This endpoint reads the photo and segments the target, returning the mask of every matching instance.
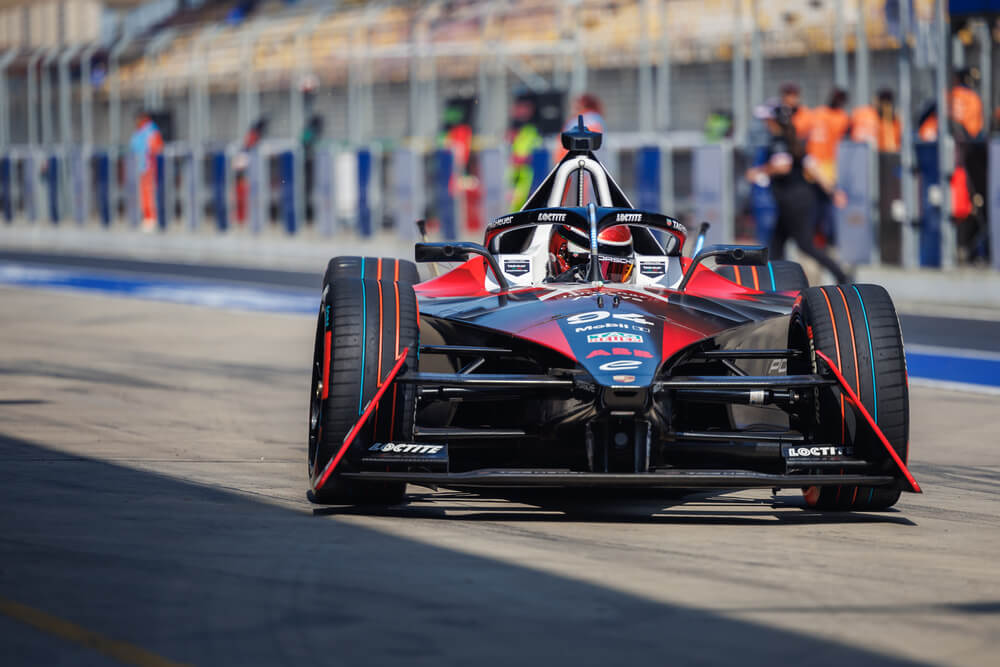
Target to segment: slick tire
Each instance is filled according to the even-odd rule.
[[[420,282],[416,265],[410,261],[391,258],[344,256],[330,259],[324,278],[324,285],[339,278],[359,279],[357,278],[393,281],[412,285]]]
[[[417,390],[411,385],[394,385],[384,394],[372,416],[353,442],[323,487],[317,491],[315,484],[327,464],[338,452],[347,433],[353,427],[404,349],[408,347],[407,364],[415,363],[417,357],[418,321],[416,298],[411,284],[399,281],[341,277],[325,284],[316,329],[310,402],[308,462],[313,501],[321,503],[373,504],[395,504],[405,499],[405,484],[353,480],[342,477],[339,473],[358,471],[365,451],[373,442],[406,441],[412,440]],[[384,265],[397,260],[383,260]]]
[[[899,324],[891,298],[884,288],[874,285],[841,285],[811,288],[802,292],[794,307],[791,320],[790,348],[807,350],[810,354],[789,363],[789,373],[815,373],[819,368],[814,350],[821,350],[834,362],[904,463],[908,454],[909,403],[905,357]],[[815,442],[853,447],[855,457],[874,463],[874,474],[897,474],[895,463],[866,422],[835,387],[818,389],[817,409],[810,419]],[[900,496],[899,485],[886,487],[846,486],[809,487],[803,490],[807,505],[812,508],[827,510],[883,510],[895,504]]]
[[[772,260],[765,266],[738,266],[726,265],[717,267],[716,272],[726,278],[743,286],[768,292],[801,291],[809,287],[808,279],[799,263],[785,260]]]

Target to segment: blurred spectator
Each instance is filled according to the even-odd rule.
[[[791,82],[786,82],[781,86],[780,93],[780,104],[791,111],[791,121],[799,138],[804,138],[808,136],[811,120],[811,111],[807,108],[801,105],[800,88],[798,84]]]
[[[234,159],[236,207],[236,216],[238,223],[246,222],[249,190],[247,173],[250,161],[249,153],[256,149],[266,132],[269,122],[266,117],[260,117],[248,130],[244,138],[241,153]]]
[[[533,151],[542,146],[542,139],[533,121],[536,105],[530,96],[522,95],[516,98],[512,109],[510,125],[508,132],[508,140],[511,146],[510,153],[510,170],[509,175],[512,191],[511,210],[519,210],[524,204],[529,196],[533,178],[532,164],[531,163]]]
[[[706,140],[713,142],[720,141],[725,138],[732,136],[733,126],[732,114],[724,110],[713,110],[706,118],[704,129]]]
[[[139,179],[140,201],[143,220],[142,224],[144,231],[154,231],[156,224],[156,191],[157,157],[162,151],[163,145],[162,135],[147,111],[140,111],[136,116],[136,129],[131,137],[130,146],[134,162],[139,171]]]
[[[848,98],[846,91],[834,87],[829,97],[827,105],[812,109],[806,146],[806,151],[823,183],[833,185],[837,180],[837,153],[839,145],[846,134],[850,124],[850,119],[845,109]],[[818,184],[814,187],[816,191],[816,230],[825,242],[833,243],[835,239],[835,222],[833,201],[826,188]]]
[[[880,152],[899,152],[901,144],[901,125],[894,108],[894,96],[892,91],[888,89],[880,89],[877,94],[874,106],[867,105],[857,108],[852,115],[852,126],[851,137],[853,141],[864,142],[876,147]]]
[[[766,163],[747,170],[746,177],[750,182],[763,186],[769,183],[777,206],[777,218],[770,245],[770,259],[784,259],[784,245],[790,239],[794,241],[802,253],[812,258],[834,275],[836,282],[841,283],[849,282],[846,272],[826,253],[815,246],[813,239],[816,200],[813,183],[820,183],[829,195],[834,195],[833,185],[824,181],[814,166],[814,162],[806,155],[803,143],[797,136],[793,109],[783,105],[772,107],[762,107],[759,111],[766,121],[771,134]]]

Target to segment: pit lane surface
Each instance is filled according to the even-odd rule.
[[[894,513],[841,515],[807,512],[793,491],[697,494],[683,499],[553,494],[496,498],[410,487],[411,504],[377,513],[311,506],[305,498],[304,434],[312,319],[301,315],[237,312],[76,292],[54,292],[0,287],[0,664],[316,664],[635,664],[958,664],[992,664],[1000,646],[1000,452],[996,446],[997,397],[913,388],[912,464],[926,494],[904,496]]]

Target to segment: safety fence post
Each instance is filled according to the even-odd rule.
[[[288,150],[280,153],[278,157],[279,161],[279,172],[281,176],[281,210],[286,232],[293,235],[297,230],[296,207],[296,183],[295,179],[296,169],[295,164],[296,160],[294,151]]]
[[[76,147],[68,153],[70,172],[70,177],[74,218],[78,225],[82,225],[86,223],[89,210],[89,189],[87,181],[87,166],[85,156],[85,149],[81,147]]]
[[[29,221],[32,223],[37,223],[39,219],[39,204],[40,190],[38,182],[39,178],[37,160],[37,152],[33,150],[29,149],[23,161],[24,195]]]
[[[104,151],[97,151],[93,156],[96,180],[97,208],[101,223],[105,227],[110,226],[111,222],[112,212],[110,196],[110,161],[109,154]]]
[[[446,240],[453,240],[457,238],[455,200],[451,191],[452,176],[454,168],[454,156],[451,150],[445,149],[440,149],[435,152],[435,175],[433,188],[435,197],[435,209],[440,220],[442,237]]]
[[[367,148],[363,148],[357,151],[357,179],[358,195],[357,228],[359,233],[364,239],[372,236],[372,227],[370,197],[370,189],[372,174],[372,158],[371,151]]]
[[[12,222],[13,216],[13,210],[11,178],[11,158],[6,155],[0,158],[0,205],[2,205],[3,215],[5,220],[8,224]]]
[[[692,151],[692,185],[694,220],[698,222],[706,221],[711,223],[705,241],[706,245],[731,241],[733,237],[732,201],[733,187],[731,169],[731,150],[725,151],[723,144],[708,144],[694,147]]]
[[[873,222],[873,215],[871,185],[871,147],[866,143],[843,141],[838,148],[838,184],[845,194],[847,200],[845,206],[836,210],[836,242],[841,260],[851,264],[870,264],[876,251],[877,231]]]
[[[398,147],[393,152],[391,158],[391,169],[393,198],[390,206],[397,234],[404,239],[413,240],[419,235],[415,222],[423,217],[423,204],[421,199],[423,179],[423,164],[418,152],[410,148]]]
[[[58,225],[60,218],[59,199],[59,161],[57,155],[52,154],[47,157],[47,169],[46,176],[48,191],[49,218],[51,223]]]
[[[994,269],[1000,269],[1000,139],[992,138],[989,143],[988,150],[988,200],[987,204],[988,208],[989,228],[988,232],[990,243],[989,253],[991,265]]]
[[[479,156],[480,185],[482,193],[482,217],[485,226],[493,220],[507,213],[507,199],[504,176],[505,172],[503,151],[499,148],[488,148],[480,151]]]
[[[249,160],[246,170],[247,192],[247,211],[249,215],[250,231],[255,235],[260,233],[264,226],[264,222],[268,215],[268,184],[267,172],[269,166],[259,147],[248,151]]]
[[[139,167],[137,157],[130,152],[126,152],[123,156],[125,167],[125,178],[124,197],[129,225],[134,228],[139,227],[142,221],[142,217],[141,204],[139,194]]]
[[[227,177],[226,168],[227,156],[225,150],[218,150],[211,154],[212,196],[217,231],[224,232],[229,228],[227,193]]]
[[[334,155],[332,146],[325,145],[316,148],[314,163],[315,174],[313,199],[314,205],[314,215],[320,235],[328,236],[333,235],[336,223],[335,216],[335,206],[334,189],[335,185],[334,168]]]
[[[166,231],[168,223],[165,186],[166,180],[166,172],[167,160],[165,155],[161,152],[155,156],[155,190],[154,194],[155,208],[158,226],[161,231]]]
[[[941,267],[941,228],[943,216],[941,208],[942,196],[939,185],[938,142],[920,142],[915,145],[917,167],[920,174],[920,195],[921,205],[919,249],[920,266],[929,267]]]

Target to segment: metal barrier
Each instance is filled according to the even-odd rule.
[[[416,238],[415,219],[427,218],[437,221],[436,234],[448,239],[479,236],[486,222],[508,212],[510,201],[508,156],[503,146],[480,146],[474,150],[467,166],[459,166],[452,151],[405,144],[385,148],[377,143],[357,148],[326,141],[306,158],[297,142],[272,139],[245,153],[236,146],[197,146],[173,141],[159,154],[155,193],[157,228],[170,233],[201,230],[206,215],[220,234],[240,225],[253,235],[275,228],[293,236],[308,227],[324,237],[346,232],[367,238],[388,228],[407,240]],[[755,233],[754,229],[737,225],[737,212],[768,213],[757,197],[767,193],[742,182],[744,154],[729,142],[709,143],[637,135],[613,137],[604,150],[608,167],[639,209],[665,211],[693,225],[704,220],[713,222],[708,242],[724,242]],[[0,158],[0,216],[5,222],[62,223],[139,226],[142,221],[139,168],[132,153],[116,148],[74,146],[54,151],[13,145]],[[848,204],[836,214],[839,257],[851,264],[906,263],[908,242],[923,266],[941,266],[941,229],[953,233],[950,217],[941,215],[936,143],[916,146],[921,206],[907,217],[899,214],[902,195],[888,187],[899,177],[899,158],[876,154],[868,145],[844,142],[839,153],[839,180]],[[991,265],[1000,267],[1000,169],[992,166],[983,200],[983,224],[988,224]],[[548,170],[552,154],[546,148],[532,153],[533,181],[543,179]],[[988,145],[988,163],[995,166],[1000,158],[1000,139]],[[910,224],[919,223],[919,240]]]

